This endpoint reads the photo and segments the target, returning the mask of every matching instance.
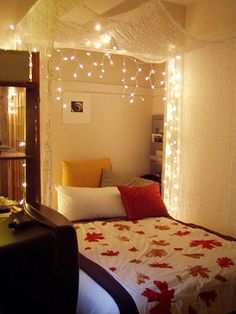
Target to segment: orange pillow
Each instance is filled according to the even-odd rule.
[[[155,183],[147,186],[138,187],[128,186],[118,186],[119,192],[120,190],[121,197],[127,216],[129,220],[136,220],[149,217],[158,217],[162,216],[167,217],[169,216],[168,212],[162,199],[159,190],[159,186]]]
[[[98,187],[100,186],[102,170],[103,169],[111,170],[112,167],[110,158],[105,158],[101,159],[88,160],[72,161],[62,161],[62,185],[65,186],[90,187]]]

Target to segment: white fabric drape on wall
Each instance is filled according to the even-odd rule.
[[[236,90],[235,86],[236,76],[236,41],[231,40],[216,44],[212,44],[206,47],[185,54],[184,63],[184,70],[182,116],[181,136],[180,189],[179,208],[178,217],[186,221],[190,221],[204,225],[216,230],[236,236],[236,230],[235,226],[236,218],[236,123]]]

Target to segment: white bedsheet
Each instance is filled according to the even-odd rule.
[[[113,298],[97,283],[83,271],[79,269],[79,290],[77,306],[77,314],[120,314],[119,309]]]

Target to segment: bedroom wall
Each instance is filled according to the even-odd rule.
[[[62,54],[55,52],[51,59],[49,65],[52,78],[50,86],[50,109],[51,113],[50,128],[49,134],[46,129],[47,117],[47,107],[42,108],[41,116],[42,144],[42,190],[47,189],[47,178],[44,173],[47,163],[45,156],[47,149],[46,143],[49,137],[52,165],[53,186],[61,183],[61,160],[74,160],[110,157],[112,161],[113,171],[138,176],[149,172],[150,163],[149,162],[150,151],[152,103],[152,92],[149,81],[144,80],[150,71],[150,65],[140,64],[142,70],[138,75],[138,83],[137,96],[133,104],[129,103],[130,97],[122,98],[123,88],[121,80],[123,76],[122,71],[122,66],[123,60],[122,56],[113,56],[112,58],[114,65],[105,64],[105,71],[103,80],[97,75],[98,67],[93,67],[93,73],[92,77],[88,77],[87,73],[91,65],[90,58],[86,57],[86,52],[80,51],[79,56],[80,63],[84,64],[84,69],[79,71],[79,78],[75,80],[72,75],[75,70],[75,65],[70,61],[65,62],[61,61],[65,55],[70,56],[73,51],[68,50]],[[82,92],[91,95],[91,123],[87,124],[67,124],[63,123],[63,115],[62,100],[55,100],[58,94],[57,89],[59,85],[63,88],[61,97],[66,92]],[[130,92],[135,88],[134,81],[129,79],[137,73],[137,66],[130,58],[126,58],[126,76],[129,87],[128,91]],[[96,53],[92,53],[93,62],[101,60],[102,54]],[[53,206],[55,207],[55,201],[56,195],[55,190],[53,187]],[[56,65],[60,65],[60,71],[55,71]],[[144,102],[138,96],[144,96]],[[59,77],[63,81],[58,81]]]
[[[178,218],[200,224],[223,233],[236,237],[236,176],[236,95],[235,90],[236,74],[236,42],[231,40],[208,45],[192,52],[185,54],[184,61],[183,103],[182,110],[181,164],[180,193],[180,209]],[[232,19],[232,12],[236,12],[235,1],[220,1],[200,1],[187,9],[186,21],[187,29],[195,35],[206,38],[210,35],[219,38],[230,30],[231,34],[236,28],[236,21]]]

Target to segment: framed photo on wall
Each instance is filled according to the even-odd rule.
[[[90,124],[91,122],[91,95],[87,93],[77,92],[64,92],[63,95],[63,107],[62,122],[65,124]]]

